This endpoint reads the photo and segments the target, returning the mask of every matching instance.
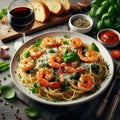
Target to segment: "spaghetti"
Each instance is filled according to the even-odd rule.
[[[46,37],[42,39],[37,40],[35,43],[28,48],[24,49],[24,50],[20,55],[20,60],[18,64],[17,75],[21,82],[27,87],[35,94],[41,98],[43,98],[47,100],[56,101],[67,101],[77,99],[84,95],[95,92],[99,87],[104,79],[107,77],[109,72],[108,67],[101,54],[98,48],[92,47],[88,44],[84,42],[79,38],[60,37],[59,36],[57,37]]]

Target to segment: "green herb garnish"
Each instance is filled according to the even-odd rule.
[[[70,79],[79,80],[80,74],[78,73],[74,73],[74,74],[70,76]]]
[[[49,64],[48,63],[44,63],[43,62],[42,67],[49,67]]]
[[[32,93],[37,93],[40,87],[39,83],[36,83],[35,81],[34,86],[32,90]]]
[[[66,35],[68,34],[64,35],[64,38],[70,38],[70,35]]]
[[[77,53],[73,51],[69,52],[68,53],[68,49],[65,49],[63,57],[64,62],[71,62],[79,60],[79,57]]]
[[[59,75],[57,70],[54,70],[54,74],[55,78],[54,76],[54,81],[58,81],[59,79]]]
[[[9,67],[9,63],[4,61],[5,62],[0,62],[0,72],[2,72],[8,69]]]
[[[92,64],[91,67],[92,72],[95,72],[93,73],[98,74],[99,73],[99,69],[100,69],[99,65],[96,64]]]
[[[68,80],[65,79],[62,86],[61,91],[63,92],[69,89],[69,84]]]
[[[95,43],[92,43],[90,47],[94,50],[98,52],[99,52],[99,48],[97,47]]]
[[[39,70],[34,68],[32,69],[27,71],[28,74],[37,72]]]
[[[16,93],[14,89],[12,87],[8,86],[3,85],[5,86],[0,86],[1,93],[2,95],[5,99],[9,99],[9,100],[14,98]]]
[[[28,52],[25,52],[24,57],[27,58],[30,56],[30,51],[26,51]]]
[[[25,107],[25,112],[27,116],[33,119],[36,119],[40,117],[40,113],[38,109],[36,108],[31,107],[27,107],[26,109]]]
[[[38,39],[38,40],[34,42],[34,44],[37,48],[42,42],[42,39]]]
[[[2,19],[7,13],[7,9],[5,8],[3,8],[0,12],[0,20],[2,20]]]
[[[55,50],[54,49],[50,49],[49,52],[51,53],[55,53]]]

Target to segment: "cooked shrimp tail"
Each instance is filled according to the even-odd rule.
[[[80,78],[80,82],[78,82],[78,86],[81,91],[85,92],[90,91],[94,88],[95,84],[94,77],[87,73],[86,74],[82,74]]]

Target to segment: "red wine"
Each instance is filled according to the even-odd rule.
[[[31,29],[34,23],[34,12],[29,8],[23,7],[20,7],[16,8],[10,11],[10,13],[8,15],[8,19],[12,28],[17,32],[25,32]]]

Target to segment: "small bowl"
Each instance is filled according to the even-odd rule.
[[[109,48],[111,48],[117,46],[120,42],[120,36],[119,32],[113,29],[107,28],[100,30],[97,35],[97,40],[106,47]],[[112,39],[110,38],[113,37]]]
[[[87,15],[83,14],[76,14],[72,16],[71,16],[69,20],[69,26],[71,30],[71,31],[75,32],[86,33],[90,31],[92,29],[93,25],[93,21],[91,17]],[[83,21],[86,21],[86,23],[85,25]],[[78,28],[78,23],[79,23],[79,27]],[[77,24],[75,23],[76,21],[77,23]],[[82,17],[82,20],[80,20],[81,19]],[[79,19],[79,21],[77,20]],[[82,25],[81,23],[82,21]],[[85,26],[82,26],[83,25]]]

